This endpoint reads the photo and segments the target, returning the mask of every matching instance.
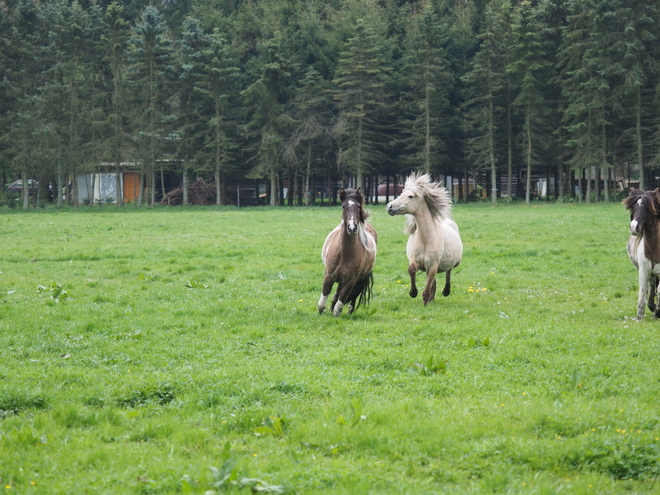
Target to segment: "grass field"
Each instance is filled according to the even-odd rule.
[[[323,494],[554,493],[587,494],[660,493],[660,372],[660,321],[635,321],[637,275],[625,252],[629,218],[620,204],[541,204],[536,207],[460,205],[453,210],[465,245],[463,264],[454,272],[452,294],[423,307],[422,300],[408,297],[403,218],[386,216],[383,205],[371,207],[379,239],[372,304],[337,318],[316,311],[323,273],[319,252],[326,235],[340,221],[340,208],[220,209],[213,208],[48,210],[36,212],[0,211],[0,493],[68,494],[271,493]]]

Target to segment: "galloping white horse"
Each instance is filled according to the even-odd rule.
[[[451,270],[460,264],[463,248],[457,224],[451,219],[451,199],[448,191],[437,182],[433,182],[428,174],[414,173],[407,178],[401,195],[386,206],[389,215],[407,214],[404,232],[409,234],[406,251],[409,262],[408,272],[411,280],[410,296],[414,298],[419,294],[416,285],[416,273],[420,270],[428,273],[423,295],[424,306],[435,298],[436,282],[435,277],[437,273],[446,272],[446,282],[442,293],[445,297],[450,294],[451,284]]]

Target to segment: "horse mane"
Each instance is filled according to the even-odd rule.
[[[404,187],[414,193],[422,196],[431,214],[435,218],[449,219],[452,205],[451,198],[448,190],[439,182],[434,182],[429,174],[423,174],[419,172],[413,172],[406,180]]]
[[[446,219],[450,218],[452,203],[449,191],[439,182],[434,182],[429,174],[424,174],[420,172],[414,172],[407,177],[404,188],[423,197],[431,215],[435,219]],[[417,228],[417,223],[413,215],[406,215],[406,220],[404,226],[404,232],[407,234],[413,234]]]
[[[649,207],[649,211],[654,218],[660,216],[660,187],[652,191],[645,191],[634,188],[629,189],[629,196],[624,199],[622,203],[628,211],[632,209],[639,199],[646,195],[650,195]]]

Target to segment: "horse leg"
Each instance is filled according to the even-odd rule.
[[[410,277],[411,283],[411,287],[409,292],[410,298],[416,298],[418,294],[418,290],[416,284],[416,275],[418,268],[415,262],[411,261],[408,268],[408,272]]]
[[[660,293],[660,278],[654,274],[651,281],[649,301],[649,308],[651,308],[651,303],[654,307],[653,312],[656,319],[660,318],[660,304],[655,304],[655,295]]]
[[[339,295],[342,288],[343,287],[341,283],[338,283],[336,292],[331,302],[331,310],[335,311],[334,310],[335,306],[337,303],[339,299]]]
[[[446,272],[446,281],[445,286],[442,292],[442,296],[446,297],[450,295],[451,287],[451,269]]]
[[[317,307],[319,314],[323,313],[326,307],[326,302],[329,295],[331,293],[332,287],[334,283],[331,278],[326,276],[323,283],[322,288],[322,293],[317,305]]]
[[[352,290],[355,282],[344,285],[341,289],[338,288],[335,298],[337,299],[336,304],[333,305],[333,316],[338,317],[341,313],[345,302],[350,302],[350,298]]]
[[[647,303],[647,299],[649,291],[649,275],[644,267],[640,264],[638,276],[639,290],[637,308],[637,319],[643,319],[644,315],[645,307]]]
[[[656,309],[660,310],[657,306],[655,300],[656,295],[659,291],[657,290],[660,279],[654,273],[651,278],[650,286],[649,291],[648,302],[647,306],[651,312],[656,313]],[[660,316],[660,315],[656,314],[656,317]]]
[[[431,268],[427,273],[427,279],[425,287],[423,294],[423,300],[425,306],[434,299],[435,293],[436,282],[435,277],[437,273],[437,268]]]

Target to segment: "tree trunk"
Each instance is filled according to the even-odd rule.
[[[497,176],[495,156],[494,143],[494,123],[493,125],[494,112],[492,94],[489,102],[489,111],[490,126],[489,133],[489,150],[491,170],[491,194],[492,204],[495,205],[497,204]]]
[[[643,163],[643,144],[642,140],[641,117],[641,90],[638,86],[636,96],[636,104],[635,108],[636,116],[636,131],[637,153],[639,172],[639,189],[645,190],[644,168]]]
[[[430,144],[431,140],[430,111],[430,88],[427,83],[425,95],[425,143],[424,169],[425,173],[430,174],[431,168],[431,151]]]
[[[183,202],[184,207],[189,205],[188,177],[187,170],[187,159],[188,158],[184,159],[182,179]]]
[[[364,191],[364,184],[363,173],[364,173],[362,161],[362,135],[363,119],[360,118],[358,126],[357,147],[357,155],[356,159],[357,163],[357,182],[356,187],[362,187]]]
[[[526,116],[527,122],[526,121],[527,139],[527,167],[526,184],[526,188],[525,195],[526,203],[529,204],[531,199],[531,174],[532,152],[532,147],[531,126],[529,113],[529,109]]]
[[[29,209],[29,195],[28,176],[26,172],[22,170],[21,174],[22,186],[22,191],[23,209]]]
[[[63,179],[62,165],[61,160],[61,156],[62,155],[58,156],[57,169],[57,207],[60,208],[62,207],[62,192],[64,188]],[[93,191],[92,193],[92,202],[93,200]]]
[[[278,198],[279,194],[278,183],[278,178],[275,172],[271,170],[270,174],[270,206],[278,206]]]
[[[512,200],[516,195],[512,192],[513,156],[513,149],[512,126],[512,111],[511,104],[507,104],[507,159],[508,187],[509,199]],[[507,85],[507,101],[511,102],[510,101],[510,87],[511,86]]]
[[[310,188],[311,166],[311,142],[308,141],[307,148],[306,168],[303,193],[305,206],[310,206],[311,201]]]

